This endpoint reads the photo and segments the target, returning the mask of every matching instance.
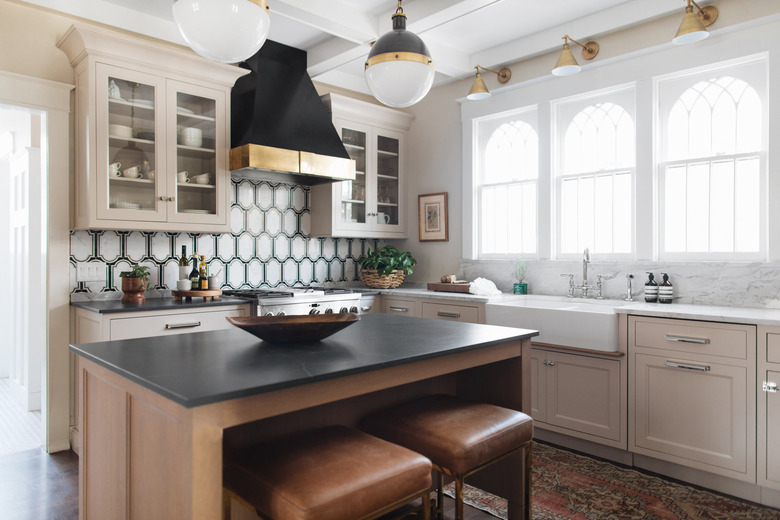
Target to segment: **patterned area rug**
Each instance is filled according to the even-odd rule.
[[[780,511],[733,499],[576,454],[544,444],[534,443],[533,464],[533,520],[761,520],[780,519]],[[501,519],[507,519],[506,502],[500,498],[467,485],[464,491],[464,502]],[[454,483],[450,483],[444,490],[450,496],[454,496]]]

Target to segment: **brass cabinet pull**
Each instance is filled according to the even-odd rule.
[[[704,365],[689,363],[685,363],[666,360],[665,363],[666,366],[674,368],[679,368],[691,370],[702,371],[706,372],[711,370],[711,367],[708,365]]]
[[[436,315],[440,317],[455,318],[460,318],[460,313],[452,313],[448,312],[438,311]]]
[[[165,329],[171,329],[192,328],[201,326],[201,322],[199,321],[197,322],[186,323],[174,324],[167,324],[165,325]]]
[[[396,307],[391,307],[393,306],[389,307],[389,310],[396,312],[408,312],[409,309],[408,308]]]
[[[667,341],[688,343],[701,344],[709,344],[711,339],[707,338],[703,338],[682,336],[672,335],[668,334],[664,336]]]

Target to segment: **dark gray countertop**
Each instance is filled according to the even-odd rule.
[[[277,390],[413,362],[535,336],[539,332],[522,329],[380,314],[362,315],[360,321],[322,341],[309,344],[277,346],[264,342],[238,328],[216,331],[148,338],[70,345],[70,351],[111,370],[185,407],[193,407]]]
[[[220,298],[212,301],[205,301],[204,298],[192,298],[191,302],[183,299],[178,301],[173,298],[147,298],[145,302],[141,303],[122,303],[119,299],[111,300],[101,300],[77,302],[71,302],[70,305],[76,307],[99,313],[114,313],[127,312],[172,310],[216,306],[222,306],[242,304],[250,304],[250,300],[221,296]]]

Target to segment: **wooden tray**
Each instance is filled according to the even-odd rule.
[[[211,289],[207,290],[195,290],[183,291],[173,290],[172,294],[175,300],[180,300],[183,298],[190,299],[194,297],[202,297],[206,300],[211,300],[218,299],[222,293],[221,289]]]
[[[468,282],[459,282],[455,283],[427,283],[427,290],[432,291],[446,292],[469,293],[470,285]]]

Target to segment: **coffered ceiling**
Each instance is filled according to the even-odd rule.
[[[475,65],[492,68],[515,62],[559,48],[564,33],[582,41],[677,11],[683,16],[685,0],[407,0],[402,4],[409,20],[407,28],[420,36],[429,47],[437,70],[435,85],[471,76]],[[391,16],[397,5],[396,0],[268,0],[271,11],[270,39],[308,51],[309,74],[316,81],[368,94],[363,75],[363,65],[371,43],[391,28]],[[28,3],[172,42],[184,44],[173,21],[171,11],[172,0],[27,0]],[[671,27],[670,38],[676,29]]]

